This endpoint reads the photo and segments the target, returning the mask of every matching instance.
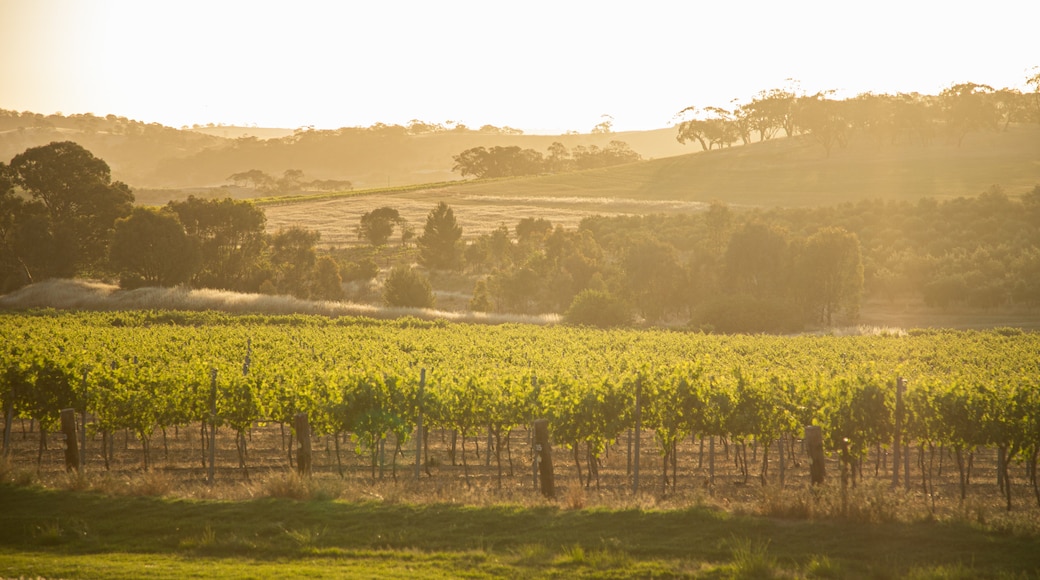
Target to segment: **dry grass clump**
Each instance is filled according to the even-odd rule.
[[[0,458],[0,483],[6,483],[18,486],[27,486],[36,483],[37,477],[34,471],[26,468],[16,466],[7,456]]]
[[[872,336],[895,337],[903,337],[908,335],[907,329],[895,327],[872,325],[858,325],[854,326],[827,329],[814,332],[808,334],[819,336]]]
[[[783,489],[771,486],[764,489],[762,498],[758,505],[757,514],[787,519],[836,519],[864,523],[879,523],[916,520],[924,517],[923,506],[914,506],[905,493],[892,490],[886,482],[877,481],[862,483],[855,488],[849,488],[843,493],[838,484],[807,488],[803,487]]]
[[[58,476],[52,484],[56,487],[72,491],[90,491],[108,495],[121,496],[162,497],[171,495],[176,487],[175,480],[173,476],[165,471],[156,469],[151,469],[128,474],[118,475],[105,472],[93,474],[85,470],[78,472],[72,472]]]
[[[281,473],[275,473],[260,482],[258,495],[262,497],[290,499],[304,501],[308,500],[325,501],[340,498],[343,493],[344,484],[341,480],[323,479],[302,476],[293,470]]]
[[[48,308],[105,311],[138,310],[222,311],[234,314],[255,313],[278,315],[300,314],[336,317],[347,316],[386,319],[413,317],[423,320],[446,320],[452,322],[479,324],[519,323],[545,325],[559,323],[560,317],[554,314],[540,315],[519,315],[473,312],[460,312],[413,308],[392,308],[347,302],[303,300],[289,296],[273,296],[208,289],[166,288],[143,288],[132,290],[120,290],[117,286],[82,280],[55,279],[33,284],[0,297],[0,309]]]
[[[576,510],[584,509],[586,506],[586,502],[587,498],[584,489],[580,486],[573,486],[568,489],[563,498],[562,504],[565,509]]]
[[[57,478],[56,487],[68,491],[85,491],[91,489],[93,483],[84,469],[67,472]]]

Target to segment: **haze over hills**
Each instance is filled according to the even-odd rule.
[[[147,124],[112,115],[99,117],[93,115],[51,116],[0,110],[0,160],[6,161],[29,148],[67,139],[78,143],[108,163],[116,180],[124,181],[136,190],[155,188],[183,189],[227,186],[229,175],[256,169],[278,177],[290,169],[302,171],[309,180],[349,180],[358,188],[410,185],[460,179],[452,170],[452,156],[472,147],[516,146],[544,151],[556,140],[568,147],[589,146],[605,147],[613,140],[623,141],[644,158],[657,158],[685,153],[692,149],[675,141],[675,129],[622,133],[550,135],[529,135],[481,130],[447,130],[437,125],[385,126],[331,130],[299,130],[246,127],[204,127],[177,129],[155,124]]]
[[[414,194],[420,198],[428,196],[633,199],[705,202],[717,199],[739,205],[819,205],[870,198],[946,198],[976,195],[997,184],[1012,196],[1030,191],[1040,180],[1040,127],[1034,124],[1012,124],[1004,130],[972,132],[959,144],[940,136],[926,144],[905,142],[883,144],[855,134],[846,147],[836,147],[829,154],[809,136],[803,135],[701,152],[699,144],[678,144],[674,127],[644,132],[553,135],[527,135],[468,130],[420,130],[396,126],[315,131],[243,127],[198,127],[188,130],[141,123],[120,117],[40,115],[0,110],[0,160],[7,160],[28,148],[59,140],[75,140],[111,165],[114,179],[125,181],[136,191],[138,203],[157,204],[207,188],[227,187],[230,174],[257,169],[278,177],[287,169],[301,169],[307,178],[351,180],[354,190],[457,181],[433,192]],[[557,140],[570,149],[579,146],[606,146],[612,139],[627,143],[645,161],[600,169],[499,180],[464,181],[452,169],[454,155],[473,147],[514,146],[544,152]],[[249,190],[213,190],[208,195],[246,197],[259,195]]]

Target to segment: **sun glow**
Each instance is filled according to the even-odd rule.
[[[320,128],[452,119],[474,127],[489,123],[543,131],[588,130],[606,113],[614,117],[616,130],[661,128],[684,106],[725,106],[795,78],[809,92],[834,88],[846,96],[868,91],[934,93],[953,83],[969,81],[1019,88],[1037,59],[1031,24],[1040,18],[1040,7],[1011,0],[992,1],[984,8],[888,1],[842,6],[812,0],[792,3],[754,2],[738,11],[724,5],[645,1],[637,9],[582,2],[558,3],[536,0],[517,7],[468,1],[375,3],[301,2],[134,2],[125,0],[55,1],[7,0],[0,7],[0,108],[41,112],[113,114],[175,126],[207,123]]]

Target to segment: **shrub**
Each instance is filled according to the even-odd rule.
[[[719,333],[788,333],[800,331],[803,326],[799,310],[793,305],[784,301],[754,298],[746,296],[734,296],[715,299],[700,306],[691,321],[691,326],[708,327]]]
[[[400,266],[394,268],[389,275],[384,286],[384,301],[388,306],[401,307],[430,308],[434,305],[434,298],[429,280],[421,274],[409,267]]]
[[[577,294],[564,315],[564,321],[569,324],[608,327],[624,326],[632,323],[632,316],[630,308],[623,302],[607,292],[596,290],[587,289]]]
[[[366,258],[356,262],[350,262],[341,268],[340,273],[343,282],[366,281],[374,279],[379,271],[379,267],[373,258]]]

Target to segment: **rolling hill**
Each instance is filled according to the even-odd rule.
[[[440,200],[452,205],[467,237],[484,234],[503,224],[511,226],[523,217],[544,217],[556,224],[574,228],[584,216],[686,212],[697,211],[715,199],[736,207],[801,207],[827,205],[871,199],[897,199],[914,201],[927,197],[942,199],[975,196],[998,184],[1011,196],[1019,196],[1040,184],[1040,125],[1012,126],[1008,131],[971,134],[959,148],[940,139],[928,145],[902,144],[879,147],[865,140],[853,139],[847,148],[835,150],[829,158],[810,137],[802,136],[645,161],[602,169],[512,179],[459,181],[426,188],[418,187],[403,191],[357,191],[346,197],[319,196],[264,204],[270,231],[300,225],[321,231],[323,245],[343,246],[357,243],[355,227],[362,214],[383,205],[396,208],[413,227],[420,227],[428,211]]]
[[[940,138],[926,145],[904,143],[880,146],[863,138],[853,138],[846,149],[835,149],[830,156],[809,136],[799,136],[582,172],[489,182],[468,182],[447,187],[445,192],[495,197],[579,197],[695,201],[719,200],[735,205],[776,206],[815,206],[877,198],[915,200],[925,197],[943,199],[976,195],[997,184],[1013,197],[1029,191],[1040,182],[1040,125],[1019,125],[1002,132],[972,133],[959,147]]]

